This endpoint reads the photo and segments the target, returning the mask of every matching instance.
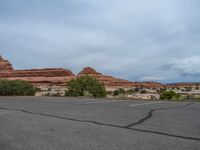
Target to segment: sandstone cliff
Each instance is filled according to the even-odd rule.
[[[11,80],[22,80],[27,81],[37,86],[48,85],[63,85],[67,82],[75,77],[75,75],[69,70],[61,68],[51,68],[39,69],[21,70],[14,70],[8,60],[4,60],[1,56],[0,59],[0,78],[5,78]]]
[[[153,82],[133,82],[122,79],[117,78],[110,76],[104,75],[98,72],[92,68],[91,67],[87,67],[83,69],[78,75],[78,76],[85,75],[89,75],[94,77],[98,79],[102,82],[103,82],[105,86],[109,87],[124,88],[138,87],[155,88],[163,88],[164,86],[164,85],[159,83]]]
[[[9,62],[8,60],[4,60],[0,54],[0,70],[13,70],[12,66]]]

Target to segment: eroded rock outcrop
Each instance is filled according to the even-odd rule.
[[[1,55],[0,56],[0,70],[13,70],[13,68],[11,64],[10,64],[8,60],[3,59]]]
[[[0,78],[5,78],[11,80],[22,80],[27,81],[37,86],[50,85],[63,85],[67,82],[75,77],[75,75],[69,70],[61,68],[51,68],[39,69],[21,70],[14,70],[12,67],[12,66],[9,61],[4,59],[1,56],[0,59]]]
[[[85,75],[89,75],[94,77],[98,79],[102,82],[103,82],[106,87],[123,88],[139,87],[156,88],[163,88],[164,85],[160,84],[161,83],[151,82],[133,82],[122,79],[117,78],[110,76],[104,75],[98,72],[92,68],[91,67],[87,67],[83,69],[78,75],[78,76]]]
[[[117,78],[110,76],[104,75],[98,72],[92,68],[91,67],[87,67],[82,70],[78,75],[75,75],[69,70],[61,68],[50,68],[40,69],[20,70],[14,70],[12,67],[11,63],[7,60],[3,59],[0,55],[0,78],[6,78],[10,80],[22,80],[27,81],[37,86],[54,85],[64,86],[63,85],[67,84],[65,83],[79,76],[85,75],[89,75],[94,77],[98,79],[102,82],[103,82],[106,87],[115,88],[127,88],[136,87],[157,88],[162,88],[165,86],[161,84],[153,82],[133,82]]]

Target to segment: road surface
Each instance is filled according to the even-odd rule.
[[[166,102],[160,101],[156,102],[148,101],[125,101],[119,100],[75,99],[51,97],[0,97],[0,150],[200,150],[200,103],[188,102]]]

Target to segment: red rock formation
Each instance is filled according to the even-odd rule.
[[[0,71],[3,70],[13,70],[12,66],[9,62],[8,60],[4,60],[1,56],[0,54]]]
[[[69,76],[74,76],[74,74],[69,70],[68,70],[61,68],[48,68],[44,69],[40,69],[24,70],[20,70],[6,71],[2,71],[0,75],[0,77],[6,77],[4,78],[15,77],[52,77]]]
[[[10,61],[4,60],[1,56],[0,59],[0,78],[5,78],[11,80],[22,80],[27,81],[33,84],[38,86],[43,85],[63,85],[70,80],[74,78],[74,74],[69,70],[68,70],[61,68],[50,68],[40,69],[22,70],[13,70],[12,65],[8,62]]]
[[[164,88],[165,86],[165,85],[160,83],[154,82],[139,82],[140,86],[140,87],[153,88]]]
[[[103,82],[106,87],[123,88],[139,87],[154,88],[161,88],[165,86],[161,84],[153,82],[132,82],[110,76],[104,75],[98,72],[92,68],[88,67],[84,68],[76,77],[70,70],[68,70],[61,68],[51,68],[41,69],[21,70],[13,70],[12,66],[9,62],[8,60],[4,60],[0,55],[0,78],[6,78],[10,80],[22,80],[27,81],[37,86],[44,85],[63,85],[67,82],[79,76],[86,75],[90,75],[98,79],[102,82]]]
[[[170,88],[179,88],[192,87],[199,87],[200,85],[200,83],[198,82],[184,82],[182,83],[177,83],[167,84],[166,86]]]
[[[94,69],[90,67],[87,67],[83,69],[78,75],[98,75],[96,76],[100,75],[101,77],[102,74],[98,72],[97,73],[95,69],[94,71]]]
[[[94,77],[98,79],[102,82],[103,82],[105,86],[110,87],[121,88],[119,87],[124,88],[139,87],[156,88],[162,88],[165,86],[159,83],[149,82],[133,82],[117,78],[110,76],[103,75],[92,68],[88,67],[85,68],[77,75],[80,76],[85,75],[89,75]]]

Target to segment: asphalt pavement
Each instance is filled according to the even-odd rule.
[[[0,97],[0,150],[200,150],[200,103],[190,102],[176,102],[158,101],[126,100],[87,99],[76,99],[53,97]]]

